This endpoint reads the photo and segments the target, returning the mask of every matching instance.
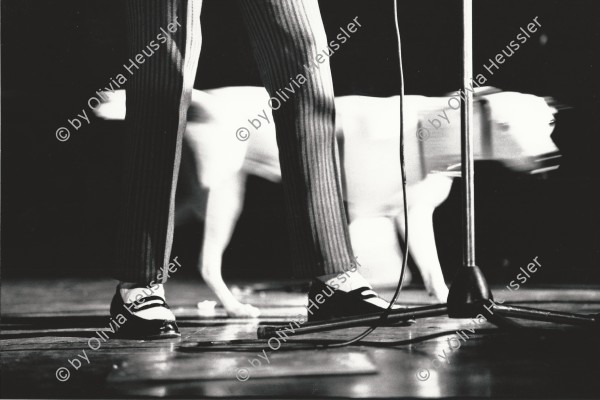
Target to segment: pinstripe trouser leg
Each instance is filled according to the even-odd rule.
[[[181,144],[201,47],[200,14],[202,0],[127,0],[128,46],[129,58],[135,61],[139,53],[145,61],[136,69],[131,67],[132,73],[127,82],[126,126],[127,132],[121,207],[117,237],[116,260],[116,279],[129,282],[148,283],[153,280],[160,269],[168,265],[174,230],[174,199],[181,155]],[[169,31],[168,25],[175,22],[180,24],[174,33]],[[161,47],[151,55],[152,41]],[[166,38],[164,44],[158,35]]]
[[[274,112],[291,244],[295,275],[306,277],[334,273],[351,266],[353,258],[335,163],[335,120],[333,87],[328,59],[310,71],[303,67],[313,63],[318,52],[328,48],[317,0],[242,0],[242,9],[265,85],[272,97],[276,91],[292,84],[296,92]],[[137,69],[127,83],[127,112],[126,121],[128,132],[123,190],[123,200],[117,246],[117,280],[146,283],[154,279],[159,269],[168,264],[173,236],[174,198],[181,153],[181,142],[201,45],[200,18],[201,0],[128,0],[129,53],[133,60],[170,23],[178,20],[182,25],[164,44]]]
[[[317,55],[329,48],[317,0],[241,0],[242,12],[253,44],[255,56],[265,86],[272,97],[278,99],[277,92],[288,94],[290,99],[272,102],[281,165],[286,214],[291,240],[291,246],[295,275],[305,277],[331,274],[350,267],[354,261],[345,214],[341,189],[336,164],[334,92],[328,56],[317,59]],[[294,90],[292,95],[284,87]]]

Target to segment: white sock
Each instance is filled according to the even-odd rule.
[[[119,282],[119,292],[122,298],[125,303],[134,303],[141,306],[147,304],[161,304],[161,302],[157,300],[144,301],[144,298],[151,296],[157,296],[165,300],[165,291],[162,284],[156,284],[152,286],[139,287],[139,284],[127,282]],[[155,307],[135,312],[135,307],[131,307],[131,312],[136,316],[144,319],[151,320],[157,319],[164,320],[175,320],[175,317],[171,310],[164,307]]]
[[[362,287],[366,287],[370,289],[363,292],[364,295],[373,294],[378,296],[363,300],[383,309],[388,308],[390,303],[380,298],[376,292],[372,290],[372,287],[366,279],[357,271],[347,271],[330,275],[326,275],[318,277],[317,278],[326,284],[344,292],[348,292]],[[392,307],[394,309],[400,308],[397,304]]]

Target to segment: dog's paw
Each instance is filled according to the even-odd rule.
[[[234,305],[225,306],[225,311],[229,317],[246,318],[255,318],[259,317],[261,313],[259,309],[249,304],[238,303]]]

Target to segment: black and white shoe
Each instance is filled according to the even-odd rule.
[[[149,288],[143,288],[151,294],[142,298],[138,297],[138,302],[128,297],[126,303],[123,299],[123,296],[118,286],[116,292],[112,300],[110,310],[111,317],[116,321],[125,318],[127,321],[122,324],[117,333],[118,337],[125,338],[149,340],[176,338],[181,337],[175,319],[168,305],[162,296],[156,295]]]
[[[311,322],[323,321],[331,319],[379,313],[385,310],[389,303],[379,297],[377,293],[370,287],[364,286],[347,292],[338,290],[331,286],[324,283],[318,279],[314,279],[311,284],[308,296],[308,321]],[[393,309],[401,308],[395,305]]]

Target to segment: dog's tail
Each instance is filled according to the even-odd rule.
[[[126,91],[121,89],[113,92],[103,92],[103,102],[93,110],[96,117],[105,120],[124,120],[126,113]],[[213,100],[210,94],[199,90],[192,90],[191,103],[188,112],[188,121],[201,123],[210,121],[214,119],[216,114],[216,110],[212,110]]]
[[[121,89],[113,92],[103,92],[103,96],[98,96],[104,101],[97,107],[93,111],[97,118],[108,120],[124,120],[126,112],[125,91]]]

